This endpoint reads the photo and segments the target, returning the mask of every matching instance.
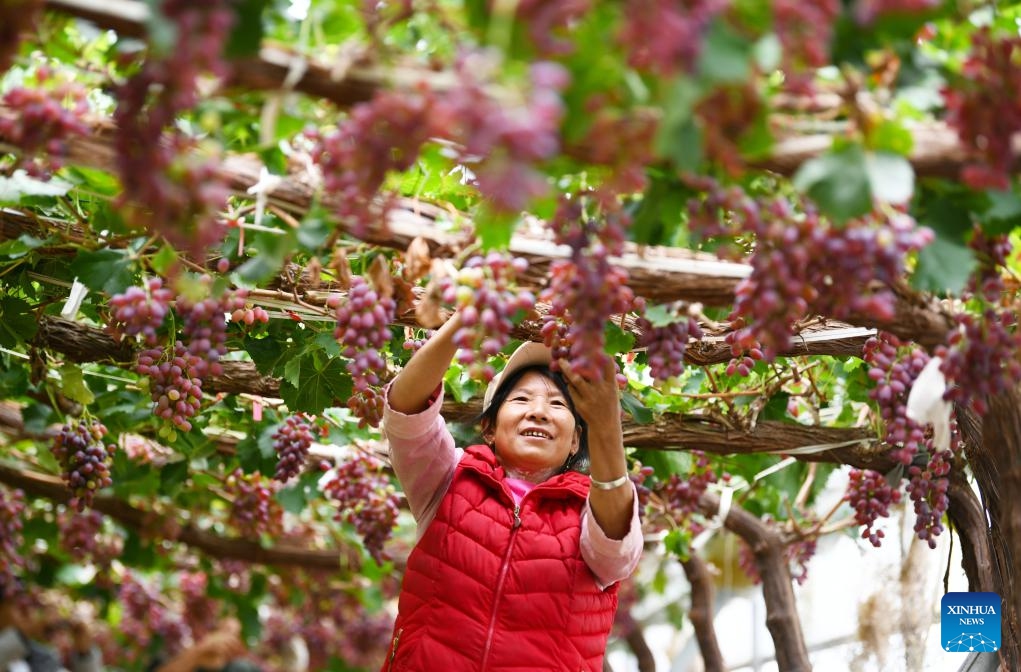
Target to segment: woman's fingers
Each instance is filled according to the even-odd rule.
[[[570,389],[575,408],[587,421],[595,414],[605,413],[611,408],[616,407],[619,400],[616,381],[616,368],[613,359],[608,357],[603,364],[603,369],[599,378],[595,380],[591,380],[573,371],[568,362],[563,359],[559,360],[558,364]]]

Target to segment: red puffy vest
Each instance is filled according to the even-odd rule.
[[[457,467],[435,517],[408,558],[390,653],[382,668],[383,672],[488,672],[542,670],[601,672],[605,648],[617,605],[617,585],[602,591],[580,554],[581,513],[589,490],[588,478],[574,471],[552,477],[529,492],[517,508],[503,480],[505,474],[488,446],[470,446]]]

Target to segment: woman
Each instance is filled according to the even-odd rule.
[[[549,370],[550,350],[537,343],[526,343],[513,354],[502,372],[487,388],[481,425],[485,444],[458,450],[440,414],[443,378],[457,350],[452,338],[461,323],[456,313],[410,360],[388,389],[383,425],[390,447],[392,463],[418,524],[419,540],[408,559],[390,653],[382,669],[398,671],[600,670],[615,610],[617,583],[631,574],[641,554],[642,541],[635,488],[627,476],[613,363],[608,362],[601,379],[593,382],[570,374],[555,375]],[[574,469],[589,460],[591,477]]]

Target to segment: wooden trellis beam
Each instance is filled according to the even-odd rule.
[[[861,428],[829,428],[771,421],[758,422],[753,428],[734,428],[708,417],[662,413],[653,423],[640,424],[628,419],[624,424],[624,439],[627,446],[665,450],[699,450],[720,455],[762,453],[790,454],[807,461],[832,462],[885,471],[892,467],[892,461],[874,446],[875,438],[868,430]],[[129,365],[136,357],[132,348],[112,338],[103,331],[60,318],[46,316],[41,321],[35,345],[63,354],[73,362],[103,362],[123,366]],[[280,380],[260,374],[252,363],[227,360],[222,362],[223,374],[209,379],[203,387],[208,392],[246,393],[275,398],[280,396]],[[443,412],[447,420],[466,422],[477,418],[481,410],[478,400],[461,403],[444,401]]]

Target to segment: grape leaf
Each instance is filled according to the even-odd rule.
[[[711,25],[704,39],[698,65],[700,75],[708,81],[724,83],[739,83],[747,80],[751,73],[750,63],[753,43],[736,33],[721,19],[717,19]]]
[[[604,329],[605,345],[604,349],[609,354],[614,354],[628,352],[634,347],[634,335],[624,330],[619,326],[612,322],[607,322]]]
[[[160,479],[160,489],[162,494],[172,496],[178,492],[188,479],[189,471],[188,459],[181,459],[164,465],[159,471]]]
[[[863,149],[855,144],[805,161],[793,178],[795,187],[813,199],[822,211],[840,225],[852,218],[864,215],[872,209],[872,192]]]
[[[976,263],[974,252],[968,247],[942,235],[937,231],[936,239],[929,245],[919,251],[917,267],[911,278],[911,286],[924,291],[958,293],[964,288]]]
[[[291,411],[318,414],[331,405],[335,399],[347,399],[352,393],[352,381],[341,359],[310,354],[302,357],[297,386],[285,381],[281,383],[281,396]]]
[[[17,343],[30,340],[35,336],[37,329],[37,323],[31,311],[30,305],[22,299],[8,296],[0,298],[0,345],[10,348],[14,347]]]
[[[32,250],[41,246],[44,241],[33,237],[27,234],[24,234],[17,238],[5,241],[0,244],[0,256],[15,259],[22,257]]]
[[[92,290],[115,294],[122,292],[128,287],[134,284],[134,277],[132,271],[132,262],[126,250],[104,248],[99,250],[80,252],[70,266],[71,273],[78,278],[80,282]]]
[[[621,404],[626,412],[639,424],[648,424],[652,422],[654,418],[652,410],[647,407],[636,397],[630,393],[625,391],[621,398]]]
[[[914,192],[914,170],[906,157],[883,151],[867,153],[865,159],[865,167],[872,196],[879,201],[899,205],[909,202]]]
[[[983,231],[989,235],[1001,235],[1009,233],[1021,222],[1021,197],[1013,191],[999,191],[991,190],[986,192],[990,205],[991,206],[980,215]]]
[[[70,399],[87,406],[93,402],[95,397],[84,380],[83,372],[80,367],[70,363],[65,363],[60,369],[62,393]]]
[[[31,196],[63,196],[71,189],[73,185],[65,181],[54,178],[47,181],[37,179],[30,176],[23,170],[18,169],[10,177],[0,176],[0,202],[7,202],[18,203],[22,197]]]
[[[233,4],[233,10],[235,19],[228,42],[225,49],[225,54],[231,58],[239,58],[257,55],[261,46],[264,31],[262,17],[269,0],[241,0]]]

